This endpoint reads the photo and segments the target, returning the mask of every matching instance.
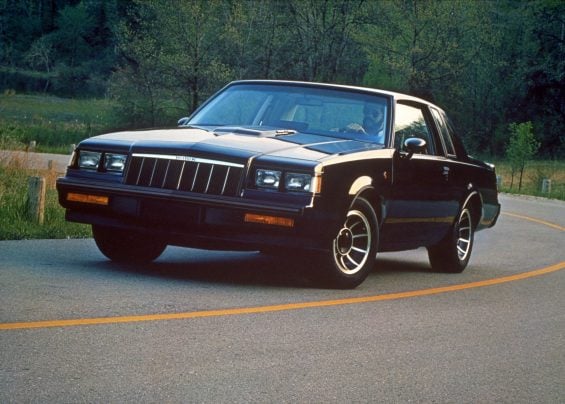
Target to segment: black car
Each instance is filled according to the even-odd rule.
[[[472,250],[474,232],[494,225],[499,214],[494,166],[469,157],[443,110],[428,102],[402,94],[358,87],[301,82],[254,80],[232,82],[213,96],[189,117],[181,119],[177,128],[113,133],[90,138],[78,144],[65,176],[57,181],[59,199],[69,221],[91,224],[96,244],[105,256],[115,261],[144,262],[156,259],[168,245],[227,250],[255,250],[292,255],[299,261],[307,254],[320,283],[330,287],[351,288],[360,284],[374,267],[377,252],[405,250],[426,246],[432,268],[439,271],[460,272],[467,266]]]

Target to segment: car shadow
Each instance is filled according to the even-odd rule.
[[[257,252],[226,252],[195,250],[186,253],[179,249],[173,254],[168,254],[154,262],[145,264],[137,264],[117,263],[105,259],[88,264],[104,271],[140,275],[180,281],[240,285],[297,288],[325,288],[309,270],[313,266],[320,265],[310,256],[284,256],[264,254]],[[429,264],[424,260],[420,263],[400,260],[396,257],[378,257],[375,267],[369,277],[378,276],[386,276],[397,273],[430,272]]]
[[[422,255],[421,259],[417,260],[403,260],[397,253],[394,257],[386,254],[380,254],[377,259],[376,267],[373,273],[377,273],[383,275],[387,275],[397,273],[426,273],[433,272],[425,255]]]

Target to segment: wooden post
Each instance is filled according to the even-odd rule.
[[[552,183],[550,179],[544,179],[546,178],[542,179],[541,188],[541,192],[545,194],[546,193],[551,193],[551,187]]]
[[[39,224],[44,224],[44,217],[46,193],[46,182],[44,177],[35,177],[29,177],[28,184],[28,210],[27,214],[29,219]]]
[[[48,190],[53,189],[55,188],[56,178],[57,178],[56,167],[54,160],[48,160],[46,178],[46,185]]]

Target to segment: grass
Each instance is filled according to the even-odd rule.
[[[114,113],[115,107],[112,101],[103,99],[68,99],[43,95],[22,95],[7,91],[0,95],[0,149],[11,149],[24,150],[28,148],[31,141],[36,141],[35,151],[67,154],[71,144],[76,144],[85,138],[107,132],[120,125]]]
[[[30,95],[16,94],[12,91],[5,91],[0,97],[0,150],[27,150],[31,141],[37,142],[34,151],[54,153],[69,154],[70,144],[76,144],[88,137],[111,131],[120,125],[114,113],[115,107],[113,101],[102,99],[68,99],[44,95]],[[0,161],[0,240],[13,239],[66,238],[91,237],[90,226],[66,222],[64,218],[64,209],[58,204],[57,193],[54,187],[56,174],[47,170],[29,170],[25,161],[12,160]],[[27,202],[28,182],[30,176],[45,176],[48,183],[46,196],[45,219],[42,226],[27,218]]]
[[[34,170],[26,169],[23,161],[13,159],[8,162],[0,160],[0,240],[31,239],[78,238],[91,237],[90,226],[86,225],[66,222],[64,218],[64,210],[58,203],[56,190],[54,188],[56,173],[46,170]],[[44,223],[40,225],[27,217],[28,182],[30,176],[42,176],[46,178],[47,186]]]
[[[530,195],[555,199],[565,200],[565,160],[542,160],[538,161],[529,161],[526,165],[522,180],[522,186],[519,190],[519,174],[515,174],[513,184],[512,183],[512,171],[509,163],[502,161],[495,162],[497,175],[502,178],[502,182],[499,187],[499,191],[508,193]],[[542,179],[547,179],[551,180],[551,192],[547,193],[542,193]]]

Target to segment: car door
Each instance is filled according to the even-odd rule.
[[[441,240],[449,230],[457,212],[457,204],[450,186],[451,166],[445,155],[444,147],[438,136],[438,130],[428,105],[410,101],[396,103],[393,146],[396,150],[393,165],[393,176],[391,190],[391,197],[386,204],[386,217],[384,221],[381,241],[383,248],[398,249],[432,245]],[[407,150],[405,142],[412,137],[425,140],[425,147],[413,154]]]
[[[472,185],[468,181],[470,180],[469,165],[460,159],[467,155],[465,151],[461,149],[462,145],[456,142],[458,140],[453,131],[452,126],[444,112],[436,108],[432,107],[430,109],[438,132],[438,136],[443,146],[445,154],[445,158],[444,162],[445,166],[449,168],[449,189],[453,199],[462,202]]]

